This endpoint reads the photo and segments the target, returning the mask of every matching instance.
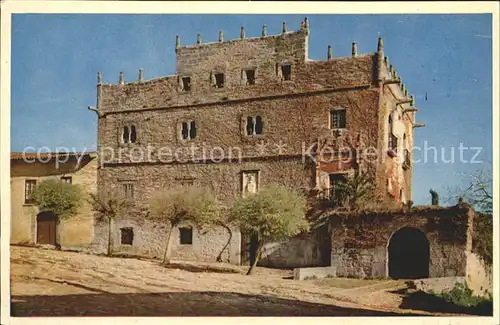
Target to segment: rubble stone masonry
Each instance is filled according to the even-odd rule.
[[[274,182],[306,190],[318,187],[318,173],[324,176],[353,166],[339,167],[326,163],[315,163],[305,157],[304,151],[320,139],[332,137],[330,113],[332,109],[345,108],[348,133],[362,136],[365,145],[375,146],[382,153],[377,167],[377,190],[385,195],[390,192],[395,200],[400,200],[399,190],[404,189],[406,201],[410,199],[411,169],[403,173],[402,164],[386,153],[389,129],[386,123],[391,113],[404,128],[399,137],[405,133],[408,149],[412,146],[414,113],[403,113],[403,109],[411,104],[383,53],[383,46],[380,39],[377,52],[315,61],[308,58],[309,23],[305,22],[298,31],[287,31],[279,35],[246,38],[242,31],[242,39],[225,41],[202,43],[182,47],[178,38],[176,48],[177,74],[146,81],[140,80],[125,83],[123,74],[118,84],[103,84],[100,75],[97,86],[98,144],[101,152],[98,185],[100,190],[121,186],[123,182],[135,183],[135,196],[138,203],[145,202],[154,190],[176,186],[187,179],[196,184],[211,186],[223,200],[230,200],[241,195],[241,174],[247,170],[259,170],[259,187]],[[262,117],[262,134],[247,136],[246,131],[247,117]],[[192,139],[182,139],[181,130],[183,122],[196,122],[196,136]],[[127,144],[122,141],[124,126],[135,128],[136,141]],[[175,161],[161,161],[159,147],[178,153]],[[138,240],[136,249],[140,251],[151,250],[150,244]],[[199,162],[204,152],[207,159],[220,158],[220,163]],[[254,71],[255,83],[250,82],[247,70]],[[217,88],[219,74],[223,74],[223,87]],[[290,67],[291,75],[287,76],[287,68],[281,69],[284,65]],[[406,104],[397,105],[406,99]]]

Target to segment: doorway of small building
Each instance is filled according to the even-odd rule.
[[[256,256],[258,245],[258,234],[249,232],[241,232],[241,253],[240,251],[241,258],[241,265],[251,265],[254,263]]]
[[[388,274],[391,279],[412,279],[429,278],[429,243],[427,237],[421,230],[411,227],[404,227],[395,232],[390,239],[388,247]]]
[[[252,265],[254,264],[255,260],[257,257],[258,244],[258,240],[259,238],[257,233],[253,233],[250,237],[249,254],[249,264]]]
[[[57,229],[58,217],[52,212],[42,212],[37,215],[37,233],[36,243],[38,244],[47,245],[45,244],[57,246]]]

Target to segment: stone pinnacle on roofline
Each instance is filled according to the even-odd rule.
[[[358,54],[357,44],[356,42],[352,42],[352,56],[357,56]]]
[[[378,39],[377,53],[378,52],[383,52],[384,49],[383,40],[380,36]]]
[[[143,69],[141,69],[143,68],[139,69],[139,74],[138,81],[141,82],[142,82],[144,78],[143,77]]]

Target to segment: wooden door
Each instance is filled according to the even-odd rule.
[[[45,244],[56,245],[57,218],[54,214],[48,213],[40,213],[37,218],[37,244]]]

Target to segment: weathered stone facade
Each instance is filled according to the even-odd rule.
[[[326,225],[307,233],[303,233],[287,241],[271,243],[265,244],[258,265],[262,266],[280,268],[311,267],[330,266],[331,244],[331,236],[328,225]]]
[[[335,215],[331,217],[332,237],[331,264],[337,271],[337,276],[352,276],[364,278],[389,277],[396,273],[391,268],[403,267],[421,258],[417,255],[421,252],[428,254],[418,262],[424,270],[425,275],[418,274],[414,277],[408,272],[408,278],[445,277],[465,276],[467,263],[466,252],[471,250],[467,242],[471,239],[470,225],[473,221],[474,211],[467,206],[457,206],[449,208],[431,207],[417,208],[410,212],[400,212],[368,213],[349,216],[343,215]],[[411,229],[421,234],[425,241],[419,242],[410,237],[403,238],[395,242],[395,235],[402,230]],[[398,245],[403,254],[394,258],[402,258],[401,265],[391,263],[391,245]]]
[[[240,233],[236,229],[232,231],[232,237],[228,246],[223,252],[223,250],[229,239],[229,233],[223,228],[219,227],[214,229],[200,230],[189,224],[184,224],[179,226],[174,233],[171,256],[173,259],[186,260],[194,260],[214,262],[222,251],[221,261],[236,264],[240,264]],[[137,217],[125,216],[112,222],[112,253],[119,254],[137,256],[143,256],[162,259],[165,249],[168,228],[164,225],[156,223]],[[95,240],[93,244],[102,253],[106,252],[108,241],[108,224],[104,223],[97,223]],[[180,242],[179,229],[185,227],[192,227],[192,242],[189,244],[184,244]],[[132,244],[126,244],[122,242],[121,229],[131,228],[134,234]]]
[[[85,195],[96,192],[97,184],[97,164],[96,153],[69,155],[48,153],[44,154],[12,153],[11,162],[11,244],[37,244],[37,218],[39,214],[38,208],[26,199],[27,193],[27,182],[31,181],[34,185],[46,179],[59,179],[71,177],[71,182],[76,185],[80,185]],[[85,197],[77,215],[67,219],[56,221],[55,243],[62,249],[83,250],[91,250],[94,236],[94,215]]]
[[[144,81],[140,71],[139,80],[126,83],[122,73],[118,84],[102,84],[102,75],[98,76],[96,111],[98,115],[98,145],[100,153],[99,190],[121,187],[125,183],[133,184],[136,202],[140,204],[146,201],[153,191],[174,186],[184,182],[213,188],[222,200],[229,201],[242,194],[242,172],[258,171],[258,188],[274,182],[307,191],[329,189],[329,174],[350,172],[366,163],[362,158],[340,163],[328,161],[320,150],[309,156],[309,148],[348,137],[376,149],[378,161],[376,165],[376,191],[399,202],[410,199],[411,169],[403,173],[403,163],[386,150],[390,131],[400,138],[405,138],[407,148],[411,150],[415,110],[405,111],[413,104],[384,55],[382,40],[379,40],[377,52],[359,55],[353,44],[353,56],[314,61],[308,58],[309,23],[306,19],[298,31],[285,31],[278,35],[249,38],[225,41],[221,33],[220,42],[203,44],[200,37],[196,45],[181,46],[178,38],[176,48],[177,70],[175,75]],[[138,251],[159,251],[164,234],[155,232],[148,226],[141,226],[141,233],[132,247]],[[332,125],[332,110],[345,110],[345,125]],[[249,132],[250,120],[260,117],[260,130]],[[394,124],[388,126],[388,115],[393,115]]]

